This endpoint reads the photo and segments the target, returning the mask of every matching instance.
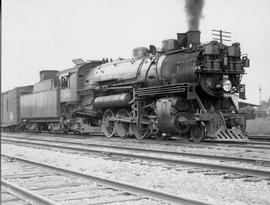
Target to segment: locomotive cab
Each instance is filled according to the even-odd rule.
[[[66,132],[68,131],[72,131],[76,133],[89,133],[95,131],[97,132],[101,130],[93,125],[98,124],[96,119],[97,115],[97,112],[93,110],[93,101],[94,97],[92,92],[88,90],[85,86],[86,79],[89,73],[93,68],[105,62],[102,60],[93,60],[86,62],[81,59],[74,59],[75,66],[69,69],[64,70],[58,73],[58,77],[60,82],[60,98],[61,120],[61,125],[54,125],[56,129],[60,128]]]

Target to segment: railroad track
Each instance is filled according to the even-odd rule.
[[[59,137],[70,138],[74,138],[74,135],[76,138],[85,139],[91,137],[107,137],[102,133],[91,133],[91,135],[81,135],[73,133],[61,134],[63,133],[52,133],[44,131],[37,134],[52,135]],[[252,140],[251,142],[247,142],[253,144],[253,143],[258,144],[256,143],[260,144],[260,142],[269,142],[266,144],[270,144],[270,135],[264,135],[248,134],[248,139]],[[4,130],[1,132],[8,133],[32,133],[30,132],[26,132],[10,131]],[[152,141],[154,140],[166,142],[166,140],[148,139],[142,139],[147,141],[148,140]],[[207,143],[207,141],[205,142],[200,142],[203,143]],[[217,142],[213,142],[211,143],[215,143]],[[229,142],[224,142],[227,143]],[[168,139],[167,141],[169,141]],[[172,141],[171,139],[170,141]],[[243,143],[242,141],[241,143]]]
[[[16,204],[27,205],[35,204],[40,205],[56,205],[56,203],[50,200],[24,188],[18,186],[5,180],[1,179],[1,204],[4,205]]]
[[[50,148],[63,149],[75,151],[80,152],[87,152],[94,153],[115,155],[115,156],[132,158],[165,163],[170,164],[189,166],[192,167],[218,171],[229,173],[234,173],[240,175],[252,176],[264,178],[270,178],[270,171],[262,169],[256,169],[246,168],[235,166],[230,166],[213,162],[209,163],[196,161],[188,159],[179,159],[179,157],[187,157],[203,159],[207,159],[221,161],[229,161],[245,163],[265,164],[269,166],[270,161],[266,160],[254,159],[248,158],[241,158],[221,156],[217,156],[201,154],[189,153],[185,153],[157,150],[153,150],[130,147],[124,147],[108,145],[104,146],[105,145],[89,144],[85,145],[81,143],[62,142],[49,140],[37,139],[39,140],[30,139],[24,140],[16,138],[14,139],[2,138],[2,142],[15,143],[46,147]]]
[[[124,154],[120,151],[137,152],[142,152],[152,154],[167,155],[181,157],[187,157],[207,159],[211,159],[223,161],[234,161],[248,163],[264,163],[262,162],[270,163],[269,161],[263,159],[253,158],[232,157],[228,156],[222,156],[205,154],[197,153],[174,151],[169,151],[157,149],[142,148],[122,146],[112,145],[108,145],[92,143],[63,141],[47,139],[35,139],[31,138],[13,137],[5,138],[7,137],[2,137],[2,140],[8,142],[20,143],[24,143],[24,140],[31,140],[31,142],[27,141],[26,143],[29,143],[35,145],[45,145],[38,142],[51,143],[49,144],[44,144],[49,146],[53,146],[57,148],[64,148],[71,149],[75,148],[76,151],[97,152],[105,153],[103,152],[109,152],[116,155]],[[96,148],[103,148],[101,150]],[[108,150],[104,150],[105,147]],[[57,144],[50,144],[55,143]]]
[[[13,196],[20,196],[20,200],[24,199],[29,204],[44,204],[48,205],[65,204],[77,204],[81,205],[86,204],[101,204],[122,202],[120,204],[131,204],[134,202],[138,202],[141,204],[180,204],[199,205],[208,204],[203,202],[198,201],[151,189],[136,186],[86,174],[67,169],[60,168],[55,166],[27,159],[21,157],[17,157],[5,154],[1,154],[2,162],[2,172],[1,185],[14,194]]]
[[[40,137],[46,138],[47,137],[51,137],[57,139],[92,139],[97,140],[101,142],[105,141],[106,143],[108,142],[119,143],[123,143],[123,141],[127,143],[146,144],[163,145],[180,146],[201,148],[199,147],[221,147],[244,148],[269,150],[270,148],[270,142],[264,142],[252,141],[245,143],[239,143],[217,142],[203,142],[196,144],[197,143],[179,141],[177,140],[165,140],[145,139],[141,140],[129,138],[128,139],[116,138],[108,138],[100,137],[103,135],[95,135],[91,136],[87,135],[88,136],[78,135],[73,134],[71,135],[62,134],[42,133],[27,133],[29,137],[35,138],[37,134]],[[15,137],[13,136],[7,135],[6,137]],[[5,136],[5,132],[1,135]]]
[[[261,135],[249,134],[248,137],[249,139],[259,141],[266,141],[270,143],[270,135]]]

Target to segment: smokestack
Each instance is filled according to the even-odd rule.
[[[186,31],[187,45],[188,47],[191,43],[192,47],[194,46],[198,46],[200,43],[200,31],[188,31],[187,33]]]
[[[188,48],[189,48],[200,45],[200,31],[188,31],[185,33],[177,33],[177,39],[181,49],[181,47]]]
[[[195,31],[199,30],[200,20],[202,16],[202,11],[204,4],[204,0],[185,0],[185,8],[187,16],[188,26],[189,30]]]

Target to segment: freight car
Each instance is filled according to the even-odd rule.
[[[55,89],[59,91],[59,100],[56,100],[57,94],[51,95],[55,106],[53,119],[40,109],[33,115],[33,110],[25,109],[27,102],[36,108],[40,101],[23,100],[28,96],[22,96],[21,104],[22,120],[28,129],[43,126],[53,132],[64,132],[89,133],[101,130],[107,137],[118,136],[122,137],[133,136],[139,139],[153,137],[159,138],[178,137],[186,137],[195,142],[206,140],[238,141],[245,140],[245,117],[238,112],[235,102],[232,98],[232,94],[244,96],[244,87],[241,83],[242,76],[245,72],[244,67],[249,67],[249,60],[246,55],[241,55],[240,44],[236,42],[229,46],[215,40],[205,44],[200,44],[200,31],[189,31],[185,33],[177,33],[177,39],[170,39],[162,42],[162,49],[158,50],[152,45],[148,48],[140,47],[133,50],[133,58],[110,61],[106,60],[85,62],[77,59],[73,68],[61,71],[56,75],[59,83]],[[43,109],[51,109],[48,105],[43,103]],[[35,95],[35,90],[30,96]]]
[[[29,85],[31,86],[27,86],[17,87],[12,90],[8,91],[7,91],[1,94],[1,128],[6,129],[12,130],[16,130],[20,129],[21,122],[20,111],[20,96],[24,94],[27,94],[32,92],[33,86]]]

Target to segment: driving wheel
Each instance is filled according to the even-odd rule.
[[[129,134],[130,123],[126,122],[119,121],[115,121],[114,128],[115,128],[115,132],[118,136],[123,137],[127,137]],[[125,109],[121,109],[117,112],[116,117],[119,119],[123,119],[128,118],[130,117],[130,113]]]
[[[112,137],[114,133],[114,123],[113,119],[114,115],[112,111],[109,109],[108,109],[104,112],[102,120],[101,127],[102,133],[103,131],[106,136],[107,137]]]
[[[141,117],[138,124],[134,123],[133,122],[130,126],[130,133],[134,135],[137,139],[141,139],[146,138],[148,137],[150,133],[149,124],[143,123],[143,117]]]

